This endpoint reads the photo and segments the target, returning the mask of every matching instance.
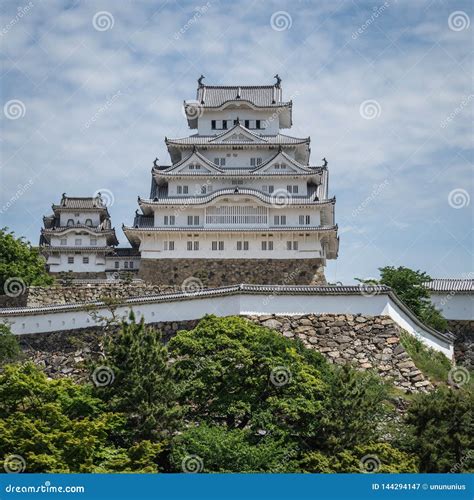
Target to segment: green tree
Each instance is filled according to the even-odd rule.
[[[15,361],[20,355],[21,350],[17,339],[13,333],[8,325],[4,324],[0,324],[0,366],[7,362]]]
[[[226,425],[228,429],[250,429],[254,432],[297,432],[302,435],[315,433],[326,387],[321,377],[320,368],[328,366],[322,356],[306,348],[300,343],[286,338],[274,331],[238,317],[219,318],[206,315],[192,331],[180,331],[169,343],[170,354],[176,359],[177,374],[184,387],[182,399],[188,409],[188,417],[196,421]]]
[[[438,311],[430,301],[430,292],[423,284],[431,281],[431,277],[426,273],[418,270],[416,271],[403,266],[396,268],[392,266],[387,266],[379,269],[380,273],[380,280],[363,280],[356,278],[359,281],[367,283],[377,283],[386,285],[393,289],[397,295],[411,310],[416,316],[428,325],[438,330],[443,331],[447,330],[447,322],[439,310]]]
[[[282,439],[276,439],[271,436],[260,436],[248,430],[238,429],[228,429],[223,426],[203,424],[185,431],[174,440],[171,456],[171,462],[176,472],[241,472],[296,472],[298,468],[294,458],[296,450]]]
[[[472,390],[454,390],[445,387],[441,387],[430,393],[417,395],[408,409],[405,421],[406,438],[401,445],[409,452],[416,453],[420,460],[420,472],[474,472],[474,458],[471,453],[474,448],[474,424],[473,420],[474,394]]]
[[[154,445],[144,442],[140,443],[140,449],[133,448],[125,449],[117,447],[110,439],[110,435],[118,432],[125,422],[123,415],[105,411],[105,405],[101,400],[93,396],[91,385],[79,385],[67,378],[48,380],[44,374],[31,363],[21,365],[6,365],[0,376],[0,458],[19,455],[24,459],[27,472],[99,472],[116,471],[157,472],[155,457],[160,450]]]
[[[111,384],[97,389],[97,394],[107,401],[110,409],[127,414],[127,437],[134,441],[143,439],[158,440],[168,438],[180,427],[182,409],[178,403],[178,392],[179,388],[174,379],[174,368],[168,357],[167,350],[162,341],[160,333],[152,328],[145,326],[143,318],[138,324],[132,312],[128,321],[124,321],[116,334],[109,337],[105,346],[107,368],[112,370],[114,379]],[[96,374],[102,368],[96,367]]]
[[[49,285],[53,283],[53,278],[47,274],[44,260],[39,253],[37,249],[33,248],[24,238],[16,238],[13,232],[9,232],[7,228],[0,228],[0,294],[6,293],[7,284],[7,280],[12,279],[16,279],[20,285]]]
[[[376,441],[386,428],[386,423],[394,414],[393,406],[389,404],[389,387],[381,381],[379,377],[370,372],[358,372],[347,365],[329,370],[324,374],[327,388],[318,432],[310,441],[315,448],[333,453],[357,446]]]

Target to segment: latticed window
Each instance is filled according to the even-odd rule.
[[[210,207],[206,209],[206,224],[232,225],[259,224],[267,224],[268,218],[266,207],[235,205],[228,205],[230,206]]]

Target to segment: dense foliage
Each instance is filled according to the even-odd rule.
[[[54,281],[46,272],[44,259],[41,256],[38,251],[22,238],[16,238],[13,232],[9,232],[7,228],[0,228],[0,294],[6,294],[9,280],[16,280],[11,284],[11,288],[17,293],[21,292],[21,287],[31,285],[49,285]]]
[[[466,390],[441,389],[412,399],[405,417],[396,412],[391,389],[374,374],[331,365],[319,354],[269,329],[238,317],[222,318],[207,316],[191,331],[181,331],[164,347],[160,333],[132,317],[114,334],[109,333],[104,341],[105,357],[91,368],[91,383],[79,384],[65,378],[50,380],[30,363],[5,364],[0,373],[0,456],[18,455],[24,458],[27,472],[366,472],[467,471],[473,469],[467,454],[473,446],[471,412],[473,394]],[[100,370],[109,375],[105,383]]]
[[[416,316],[428,325],[440,331],[445,331],[447,328],[447,321],[429,300],[430,296],[430,291],[423,284],[431,281],[431,277],[426,273],[419,270],[415,271],[406,267],[401,266],[397,268],[391,266],[387,266],[379,269],[380,273],[380,280],[366,280],[356,279],[361,282],[382,284],[390,287],[396,292],[398,296],[413,312]]]

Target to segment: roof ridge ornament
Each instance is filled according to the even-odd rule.
[[[283,80],[279,77],[278,73],[273,77],[276,79],[276,83],[273,85],[278,88],[282,87],[281,86],[281,82]]]
[[[199,77],[197,81],[198,83],[199,88],[201,88],[205,86],[202,81],[203,81],[204,78],[205,80],[205,76],[201,74],[201,76]]]
[[[153,162],[154,167],[157,168],[158,166],[157,164],[159,160],[157,156]]]
[[[326,167],[328,164],[328,162],[325,157],[321,160],[323,161],[323,165],[321,166]]]

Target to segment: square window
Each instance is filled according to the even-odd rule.
[[[217,249],[217,243],[219,242],[215,241],[212,241],[211,245],[211,249],[214,251],[218,250]]]
[[[119,261],[115,261],[114,263],[115,269],[119,269],[120,265]]]
[[[83,260],[83,264],[89,264],[89,257],[83,257],[82,262]]]
[[[249,243],[248,241],[245,241],[243,242],[244,246],[244,251],[249,250]]]
[[[199,250],[199,241],[194,241],[194,249],[195,251]]]
[[[237,241],[237,250],[240,250],[238,251],[242,250],[242,241]]]
[[[132,261],[129,263],[129,266],[132,270],[134,267],[134,262]]]
[[[67,245],[67,240],[68,239],[64,238],[60,240],[60,244],[64,246]]]
[[[128,263],[129,265],[128,261],[125,261],[124,264],[124,268],[128,269]]]
[[[73,264],[74,262],[74,257],[70,257],[72,256],[68,257],[68,264]]]
[[[188,241],[187,244],[187,249],[188,251],[192,251],[193,247],[193,243],[192,241]]]
[[[224,241],[219,241],[219,245],[218,246],[220,251],[224,250]]]
[[[188,194],[188,186],[183,186],[183,194]]]
[[[267,241],[263,241],[262,240],[261,245],[262,250],[266,251],[267,249]]]

